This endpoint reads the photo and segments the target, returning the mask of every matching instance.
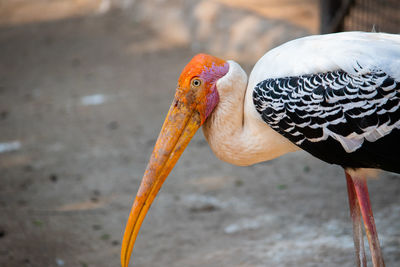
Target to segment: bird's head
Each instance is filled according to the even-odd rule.
[[[210,114],[217,104],[219,100],[218,92],[216,86],[216,82],[228,72],[229,66],[227,62],[221,59],[205,54],[198,54],[185,66],[179,78],[173,105],[184,105],[192,110],[192,112],[197,112],[200,117],[201,125]]]
[[[205,54],[198,54],[184,68],[179,78],[175,96],[161,130],[152,153],[129,217],[125,231],[121,251],[121,263],[123,267],[127,267],[138,232],[144,218],[150,206],[168,175],[191,139],[219,102],[219,95],[216,86],[217,81],[227,73],[229,69],[229,64],[224,60]]]

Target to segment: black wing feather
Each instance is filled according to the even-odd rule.
[[[391,77],[381,70],[372,70],[364,73],[350,74],[342,70],[338,70],[329,72],[291,77],[267,79],[257,84],[253,92],[253,102],[262,119],[272,128],[300,147],[321,159],[327,162],[341,165],[346,168],[379,168],[400,173],[400,82]]]

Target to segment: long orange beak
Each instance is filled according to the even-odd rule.
[[[197,110],[195,105],[189,104],[185,101],[182,102],[178,91],[165,120],[153,151],[142,181],[131,210],[125,231],[121,251],[121,263],[122,267],[128,266],[133,247],[141,225],[147,212],[165,180],[193,136],[202,124],[200,114]]]

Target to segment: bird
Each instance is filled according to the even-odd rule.
[[[343,32],[322,35],[314,35],[293,40],[272,49],[259,59],[248,77],[238,63],[232,60],[225,60],[206,54],[196,54],[184,68],[178,80],[175,95],[151,155],[127,222],[121,248],[121,266],[127,267],[139,229],[150,206],[173,167],[197,130],[202,127],[204,135],[212,150],[219,159],[240,166],[246,166],[276,158],[287,153],[302,150],[328,163],[338,165],[344,169],[351,217],[357,266],[367,266],[363,237],[363,223],[369,244],[373,267],[385,266],[373,215],[367,185],[368,176],[375,168],[400,174],[400,35],[383,33],[355,32]]]

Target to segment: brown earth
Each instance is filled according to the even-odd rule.
[[[178,76],[182,68],[198,50],[192,46],[171,42],[161,46],[162,40],[154,29],[136,21],[124,12],[112,12],[104,16],[74,19],[44,23],[0,28],[0,148],[7,144],[10,151],[0,154],[0,266],[119,266],[120,242],[131,205],[152,148],[173,95]],[[216,266],[354,266],[351,229],[343,171],[338,167],[326,164],[303,152],[293,153],[272,161],[249,167],[236,167],[217,160],[199,131],[164,185],[145,221],[134,250],[133,266],[172,266],[179,267]],[[400,260],[400,182],[398,174],[381,173],[380,178],[369,182],[373,206],[387,266],[397,266]],[[292,38],[287,30],[284,38]],[[243,65],[248,72],[250,65]]]

